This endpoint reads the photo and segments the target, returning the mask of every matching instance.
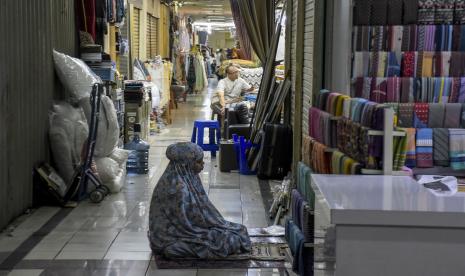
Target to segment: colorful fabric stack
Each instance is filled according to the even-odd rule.
[[[433,167],[433,133],[432,129],[428,128],[417,129],[416,142],[416,155],[417,167],[426,168]]]

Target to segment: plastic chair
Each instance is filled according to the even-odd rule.
[[[219,149],[220,137],[221,137],[220,124],[217,120],[195,120],[191,140],[192,143],[196,143],[198,145],[205,151],[210,151],[212,157],[216,157],[216,153]],[[204,145],[204,131],[205,127],[209,129],[209,143]],[[216,142],[215,140],[216,137]]]

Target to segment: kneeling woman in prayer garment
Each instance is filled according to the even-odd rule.
[[[167,149],[166,154],[170,162],[153,191],[150,209],[148,235],[152,250],[155,254],[162,255],[168,258],[197,258],[206,259],[221,258],[233,254],[245,253],[251,251],[251,242],[245,226],[225,220],[208,198],[200,179],[199,174],[203,169],[203,151],[198,145],[188,142],[183,142],[170,145]]]

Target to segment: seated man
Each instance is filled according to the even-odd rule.
[[[157,184],[153,192],[150,209],[148,236],[153,253],[169,258],[199,258],[203,259],[220,258],[233,254],[251,252],[251,242],[245,226],[225,220],[208,198],[200,179],[199,174],[203,169],[203,151],[198,145],[188,142],[182,142],[170,145],[167,149],[166,154],[170,162]]]
[[[219,81],[217,88],[217,93],[212,97],[212,101],[211,107],[214,114],[224,115],[225,107],[229,107],[229,105],[233,103],[237,103],[242,101],[241,94],[244,92],[249,92],[254,90],[254,87],[241,78],[239,76],[240,69],[233,65],[228,65],[225,70],[227,77]]]

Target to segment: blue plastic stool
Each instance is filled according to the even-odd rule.
[[[196,143],[198,145],[205,151],[210,151],[212,157],[216,157],[216,153],[219,149],[220,137],[221,137],[220,124],[217,120],[195,120],[191,140],[192,143]],[[203,144],[204,138],[204,128],[209,128],[209,144]],[[215,142],[215,135],[217,140]],[[216,135],[215,134],[216,130]]]

